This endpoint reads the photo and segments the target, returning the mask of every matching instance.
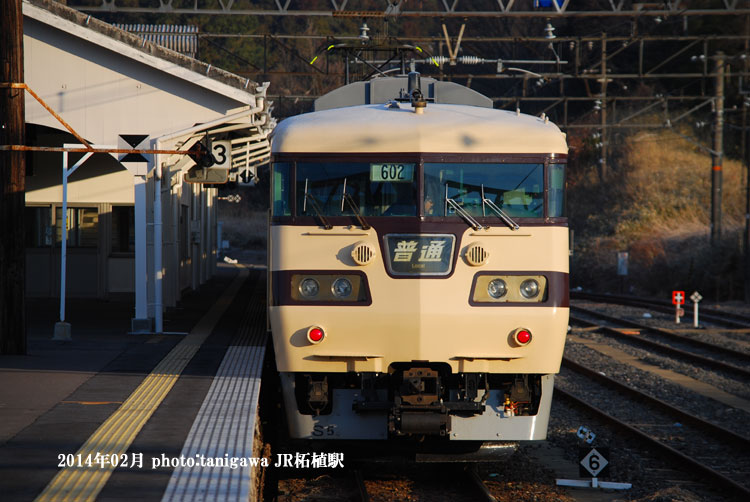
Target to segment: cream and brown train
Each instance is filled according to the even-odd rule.
[[[511,441],[545,439],[555,375],[559,371],[568,322],[568,231],[565,210],[565,166],[568,150],[563,132],[546,118],[493,109],[491,100],[463,86],[412,75],[353,83],[318,99],[315,111],[286,119],[277,126],[272,140],[271,217],[269,244],[269,316],[286,417],[291,438],[326,439],[386,439],[433,436],[439,441]]]

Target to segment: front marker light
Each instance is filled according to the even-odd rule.
[[[520,287],[520,291],[523,296],[528,299],[534,298],[538,295],[540,290],[538,282],[534,279],[527,279],[521,283]]]

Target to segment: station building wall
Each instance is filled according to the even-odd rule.
[[[134,292],[134,200],[133,175],[109,154],[95,154],[68,177],[67,274],[67,295],[71,297],[92,297],[105,298],[117,294]],[[183,182],[181,171],[167,171],[162,185],[164,296],[165,306],[174,306],[184,290],[196,288],[215,273],[217,220],[215,200],[217,189]],[[29,157],[26,185],[26,240],[27,256],[26,289],[29,297],[55,297],[60,295],[60,248],[62,237],[62,152],[32,152]],[[76,141],[70,134],[44,127],[29,125],[30,137],[39,146],[57,145]],[[153,198],[148,198],[147,219],[153,225]],[[147,243],[150,271],[154,239],[150,238]],[[147,192],[154,193],[153,175],[147,178]],[[73,164],[81,155],[70,154],[69,164]]]

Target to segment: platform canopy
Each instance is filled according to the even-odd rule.
[[[61,258],[59,277],[49,261],[54,258],[61,240],[64,258],[65,239],[59,239],[63,228],[74,237],[67,245],[79,247],[70,255],[68,295],[104,297],[116,293],[135,292],[134,331],[162,331],[161,318],[164,307],[174,305],[184,289],[195,289],[214,273],[219,249],[216,183],[231,181],[252,184],[257,178],[257,167],[270,162],[270,134],[275,125],[266,96],[268,83],[260,84],[156,44],[147,37],[131,33],[55,2],[47,0],[23,0],[26,115],[29,147],[34,147],[26,187],[27,214],[34,214],[36,238],[26,249],[33,266],[27,267],[27,283],[42,285],[34,289],[39,297],[54,294],[55,285],[60,284],[61,316],[64,320],[65,260]],[[207,166],[201,166],[197,175],[195,151],[199,142],[213,155],[218,179],[205,175]],[[80,153],[62,156],[60,149],[82,146],[99,150],[80,164]],[[111,150],[138,150],[134,152],[115,152]]]
[[[25,79],[30,88],[88,142],[103,145],[117,144],[121,135],[146,136],[151,140],[167,137],[177,149],[188,149],[197,140],[192,134],[208,132],[211,139],[232,141],[232,169],[244,171],[268,160],[268,135],[274,124],[265,95],[267,87],[165,48],[58,3],[45,0],[23,0],[24,23]],[[59,121],[28,93],[26,103],[26,123],[63,129]],[[185,168],[189,167],[190,161],[183,161]]]

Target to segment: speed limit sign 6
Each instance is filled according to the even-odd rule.
[[[583,477],[589,476],[594,477],[603,477],[607,475],[609,470],[609,448],[603,447],[595,448],[581,448],[579,451],[579,475]]]

